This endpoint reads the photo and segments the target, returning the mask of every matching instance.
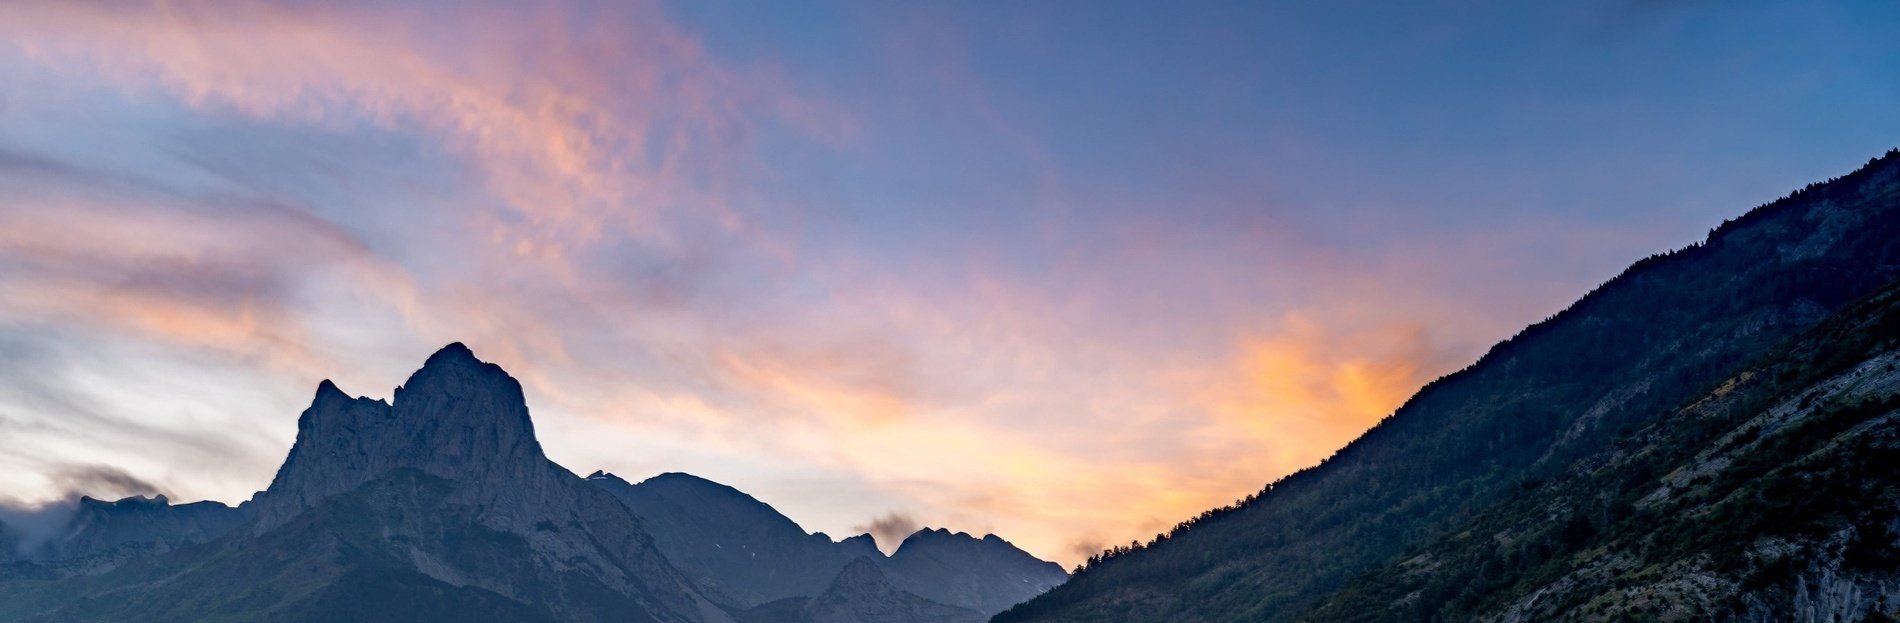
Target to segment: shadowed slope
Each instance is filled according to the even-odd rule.
[[[1900,611],[1900,445],[1900,284],[1861,304],[1855,305],[1694,402],[1673,410],[1576,465],[1574,469],[1480,515],[1462,528],[1357,579],[1305,617],[1313,621],[1509,620],[1523,621],[1616,620],[1881,621]]]
[[[1067,620],[1276,620],[1296,615],[1355,575],[1463,522],[1511,495],[1523,483],[1550,479],[1618,436],[1699,395],[1775,345],[1900,274],[1900,154],[1894,151],[1849,175],[1800,191],[1717,228],[1702,244],[1640,261],[1566,310],[1494,347],[1473,366],[1427,385],[1394,414],[1317,467],[1286,477],[1246,503],[1181,525],[1164,541],[1092,565],[1065,585],[999,616],[998,621]]]
[[[869,537],[863,535],[835,543],[824,533],[810,534],[768,505],[731,487],[687,474],[671,473],[655,476],[636,485],[598,471],[587,480],[624,502],[644,523],[653,536],[657,547],[709,594],[745,608],[789,597],[818,595],[831,583],[833,577],[855,558],[882,557]]]

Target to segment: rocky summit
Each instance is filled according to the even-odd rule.
[[[457,501],[486,509],[482,522],[505,528],[525,528],[542,518],[511,514],[511,510],[563,506],[571,501],[571,475],[546,459],[537,441],[519,383],[498,366],[478,360],[466,346],[454,342],[435,353],[394,394],[394,403],[349,396],[326,379],[319,386],[311,406],[300,415],[297,439],[270,488],[258,497],[260,520],[256,529],[267,530],[325,499],[400,469],[411,469],[456,482],[480,483],[459,492]]]

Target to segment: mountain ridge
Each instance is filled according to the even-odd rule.
[[[1807,187],[1717,226],[1703,242],[1641,260],[1560,312],[1496,344],[1473,364],[1427,384],[1373,428],[1319,464],[1279,479],[1243,501],[1182,522],[1145,545],[1106,552],[1068,583],[996,617],[999,622],[1114,618],[1135,621],[1222,619],[1281,620],[1295,616],[1364,570],[1403,552],[1404,548],[1456,527],[1512,494],[1520,482],[1548,479],[1648,418],[1691,399],[1789,338],[1900,275],[1900,153],[1892,150],[1849,174]]]
[[[985,614],[935,602],[889,586],[880,569],[875,581],[839,581],[843,568],[881,554],[867,534],[833,542],[824,534],[807,534],[795,522],[738,489],[688,474],[668,473],[635,486],[602,471],[583,479],[545,457],[519,384],[504,370],[456,342],[434,352],[386,401],[351,396],[327,379],[318,383],[308,408],[298,415],[298,436],[268,488],[237,508],[206,502],[174,506],[162,497],[131,497],[114,503],[81,498],[63,540],[32,560],[0,560],[0,619],[28,621],[454,620],[725,622],[759,602],[732,587],[767,587],[768,578],[741,578],[725,585],[681,571],[735,546],[756,529],[835,559],[835,568],[804,568],[796,555],[772,577],[793,582],[799,610],[821,596],[823,612],[953,615],[949,620],[981,620]],[[653,526],[718,528],[683,540]],[[624,500],[615,487],[664,494]],[[13,553],[12,533],[0,524],[0,543]],[[868,619],[859,623],[895,623],[901,619]]]
[[[822,532],[810,533],[766,503],[727,485],[689,474],[669,472],[634,483],[599,470],[587,479],[618,497],[643,518],[659,546],[708,594],[721,596],[746,609],[792,598],[814,598],[828,590],[834,576],[859,560],[871,560],[897,589],[935,602],[991,616],[1068,578],[1059,565],[1042,561],[993,534],[982,538],[941,529],[921,529],[906,538],[891,556],[883,555],[870,535],[858,535],[835,541]]]

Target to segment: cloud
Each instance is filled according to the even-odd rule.
[[[1389,414],[1422,385],[1451,367],[1459,354],[1434,344],[1424,327],[1410,323],[1383,324],[1355,330],[1349,325],[1326,325],[1308,314],[1287,314],[1269,334],[1243,340],[1228,371],[1201,392],[1202,405],[1215,417],[1201,435],[1212,445],[1242,444],[1254,447],[1263,472],[1282,474],[1319,461]]]
[[[77,506],[76,500],[67,499],[34,505],[0,499],[0,546],[11,546],[17,554],[28,554],[59,534],[68,526]]]
[[[164,495],[164,489],[114,466],[99,464],[70,464],[59,467],[47,475],[48,484],[63,492],[56,498],[37,504],[0,496],[0,545],[9,540],[19,553],[27,553],[61,534],[68,526],[78,507],[78,497],[83,495],[106,501],[114,501],[132,496]]]
[[[117,467],[99,464],[68,465],[50,474],[49,480],[52,485],[66,491],[70,495],[85,495],[101,500],[112,501],[131,496],[165,495],[165,490],[159,486],[131,474]]]
[[[735,70],[712,61],[695,40],[674,29],[656,4],[642,2],[525,8],[475,2],[447,12],[388,7],[261,3],[175,3],[157,7],[83,3],[29,3],[9,9],[10,37],[33,58],[55,66],[83,68],[125,87],[169,93],[203,109],[339,129],[364,120],[389,130],[425,130],[473,166],[479,182],[501,202],[502,211],[475,215],[497,249],[554,267],[577,247],[625,234],[659,245],[682,245],[679,217],[738,232],[750,225],[725,192],[745,164],[741,156],[759,118],[772,118],[817,134],[828,131],[814,105],[792,97],[770,76]],[[455,37],[433,37],[415,28],[426,19],[433,32],[456,32]]]
[[[908,513],[890,512],[883,515],[874,517],[866,524],[857,525],[852,528],[854,532],[871,534],[881,549],[887,554],[893,553],[903,540],[920,529],[922,525]]]
[[[53,493],[60,464],[108,459],[192,493],[236,502],[267,481],[314,381],[328,377],[361,392],[392,384],[440,344],[461,340],[522,379],[545,445],[563,464],[734,473],[733,485],[770,498],[808,527],[866,529],[893,548],[926,517],[968,532],[994,531],[1046,557],[1082,556],[1075,543],[1140,538],[1326,455],[1459,358],[1451,337],[1479,332],[1437,287],[1453,281],[1517,290],[1527,281],[1463,269],[1497,265],[1495,236],[1548,242],[1550,235],[1486,230],[1450,251],[1397,244],[1342,251],[1314,241],[1363,233],[1319,230],[1268,201],[1280,191],[1265,161],[1179,158],[1140,176],[1083,176],[1014,97],[985,82],[983,57],[931,15],[877,34],[899,46],[868,65],[898,75],[901,102],[819,99],[775,61],[752,65],[715,52],[656,3],[459,4],[455,12],[368,4],[27,2],[1,7],[0,169],[0,344],[54,353],[0,379],[0,487]],[[781,494],[789,488],[851,488],[851,500]],[[953,141],[912,140],[920,115]],[[872,508],[909,510],[862,523]],[[914,157],[927,171],[882,164]],[[824,169],[836,155],[866,162]],[[827,150],[843,134],[849,154]]]

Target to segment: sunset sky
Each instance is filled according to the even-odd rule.
[[[178,500],[242,501],[268,484],[320,379],[381,399],[439,346],[459,340],[521,379],[547,453],[576,473],[604,469],[632,480],[680,470],[730,484],[837,538],[883,524],[994,533],[1066,566],[1105,544],[1142,538],[1328,456],[1415,391],[1646,255],[1693,242],[1723,220],[1900,144],[1900,2],[1277,2],[635,3],[484,5],[12,2],[0,5],[0,498],[31,505],[82,492],[103,498],[158,489]]]

